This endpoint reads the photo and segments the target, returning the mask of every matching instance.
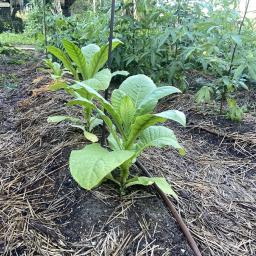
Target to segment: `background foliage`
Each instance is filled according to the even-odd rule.
[[[214,79],[197,83],[190,89],[198,91],[196,98],[198,103],[210,103],[213,99],[221,102],[220,112],[228,98],[235,98],[237,90],[251,88],[256,78],[256,21],[243,16],[238,10],[239,0],[210,0],[206,1],[178,0],[169,1],[139,0],[134,1],[125,0],[116,2],[116,18],[114,36],[126,43],[114,53],[113,70],[127,70],[132,74],[143,73],[150,76],[158,83],[167,83],[179,87],[183,92],[188,89],[190,72],[199,72],[203,75],[212,76]],[[81,47],[90,43],[102,44],[107,42],[108,38],[110,9],[111,1],[90,0],[84,1],[77,0],[71,8],[72,15],[68,17],[63,16],[54,6],[53,1],[48,3],[46,9],[47,38],[48,44],[62,47],[61,41],[64,38],[72,41]],[[39,45],[44,46],[42,0],[34,0],[30,2],[26,22],[26,33],[36,38]]]

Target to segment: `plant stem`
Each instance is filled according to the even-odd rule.
[[[226,89],[224,89],[224,92],[222,94],[220,107],[220,111],[219,111],[221,115],[223,112],[224,102],[226,98]]]
[[[89,108],[85,108],[85,117],[87,129],[89,132],[89,130],[91,123],[91,118],[92,110]]]
[[[129,166],[127,162],[124,163],[124,164],[120,166],[121,172],[120,176],[121,180],[121,189],[123,190],[127,180],[129,176]]]

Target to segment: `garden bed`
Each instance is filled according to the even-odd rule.
[[[68,157],[71,150],[86,144],[81,133],[62,124],[57,126],[47,124],[46,120],[49,115],[60,113],[65,114],[72,110],[62,107],[68,96],[60,92],[53,94],[46,90],[51,78],[37,71],[41,61],[38,57],[26,64],[19,65],[10,63],[0,64],[0,72],[5,75],[15,74],[17,89],[0,88],[0,142],[0,254],[9,255],[173,255],[193,255],[181,231],[175,221],[169,214],[162,202],[151,189],[145,190],[139,187],[131,190],[129,194],[120,199],[117,189],[111,184],[106,184],[90,192],[80,189],[70,176],[68,168]],[[166,99],[161,105],[163,109],[171,105],[188,113],[188,127],[184,129],[170,124],[188,152],[185,157],[180,157],[175,151],[168,149],[149,149],[140,159],[153,174],[165,176],[173,185],[179,196],[179,201],[176,205],[198,243],[203,255],[254,255],[256,248],[255,190],[256,146],[254,142],[256,130],[255,117],[247,115],[244,123],[236,125],[221,118],[203,114],[197,111],[189,94],[179,96],[179,100]]]

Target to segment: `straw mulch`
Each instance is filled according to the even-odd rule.
[[[15,72],[22,82],[18,90],[11,91],[4,89],[0,89],[0,204],[0,255],[126,255],[171,255],[171,248],[163,247],[164,243],[157,240],[166,229],[173,229],[173,233],[164,233],[167,243],[182,243],[174,237],[176,232],[178,239],[183,239],[178,229],[172,223],[160,204],[153,205],[152,194],[134,191],[120,203],[115,191],[105,186],[92,193],[86,193],[73,184],[67,172],[67,158],[71,149],[84,144],[81,134],[65,125],[52,126],[45,121],[50,114],[73,114],[64,105],[68,98],[62,93],[52,94],[46,91],[50,78],[36,70],[41,63],[31,63],[24,66],[8,66],[0,67],[3,72]],[[187,153],[186,157],[180,157],[175,151],[168,149],[151,149],[144,153],[140,160],[155,174],[165,176],[172,183],[180,198],[176,206],[188,225],[199,245],[203,255],[253,256],[256,252],[256,209],[255,205],[256,191],[256,146],[255,142],[256,126],[255,118],[248,115],[243,125],[248,127],[245,131],[241,128],[232,129],[224,123],[214,122],[212,118],[196,112],[190,95],[183,95],[175,102],[169,99],[162,104],[161,109],[171,106],[184,110],[188,114],[189,122],[186,129],[167,124],[172,127],[186,148]],[[88,229],[82,240],[71,240],[65,227],[72,227],[77,220],[67,218],[77,206],[76,201],[85,201],[94,199],[99,211],[90,215],[94,222],[98,214],[106,214],[101,230],[95,231],[97,224],[86,221],[80,230]],[[133,229],[139,229],[136,236],[119,223],[128,223],[135,216],[137,223]],[[185,245],[176,255],[193,255]],[[156,222],[152,221],[152,216],[146,207],[154,212]],[[163,220],[164,225],[158,224],[156,219]],[[142,204],[142,202],[149,200],[150,204]],[[137,208],[138,201],[141,205],[141,209]],[[170,220],[170,226],[164,223]],[[77,231],[73,228],[72,235]],[[103,213],[100,207],[105,207]]]

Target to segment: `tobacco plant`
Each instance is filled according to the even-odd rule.
[[[49,87],[53,91],[64,89],[69,94],[76,98],[77,92],[71,87],[65,79],[61,79],[64,73],[70,73],[73,77],[70,81],[83,81],[89,86],[97,91],[102,91],[107,89],[113,76],[118,75],[128,75],[128,72],[122,71],[117,71],[113,73],[107,68],[102,69],[106,64],[108,57],[108,44],[106,44],[101,47],[95,44],[90,44],[84,47],[80,48],[70,41],[65,39],[62,41],[66,53],[59,48],[52,46],[48,47],[48,51],[61,61],[65,69],[64,71],[61,69],[60,64],[48,60],[44,63],[53,70],[53,77],[57,80]],[[102,120],[92,115],[93,108],[86,106],[88,105],[81,104],[83,116],[83,120],[68,116],[52,116],[48,118],[48,122],[57,123],[64,121],[68,121],[72,126],[81,129],[87,139],[95,143],[98,139],[91,131],[98,125],[102,124]],[[117,46],[121,44],[120,40],[113,40],[112,50],[114,50]],[[91,100],[93,97],[84,91],[82,95],[84,99]]]
[[[226,114],[227,118],[235,122],[241,122],[244,116],[246,109],[244,106],[240,107],[238,105],[235,99],[231,98],[230,97],[227,101],[228,105],[228,109]]]
[[[109,85],[111,78],[111,74],[110,70],[106,68],[102,69],[105,65],[108,59],[108,44],[106,44],[101,47],[95,44],[90,44],[84,47],[80,48],[75,44],[69,40],[63,39],[62,41],[65,51],[61,51],[63,50],[54,46],[50,46],[47,48],[49,52],[62,62],[65,69],[72,75],[74,80],[79,81],[83,81],[87,80],[87,83],[90,83],[91,86],[98,90],[105,90]],[[112,50],[113,50],[122,43],[120,40],[114,39],[112,45]],[[94,80],[88,80],[92,78]]]
[[[52,59],[46,59],[45,61],[44,59],[44,64],[50,71],[52,79],[57,80],[61,79],[63,77],[64,73],[65,73],[61,67],[61,66],[62,65],[57,62],[52,61]]]
[[[157,87],[151,79],[144,75],[136,75],[128,78],[123,82],[119,88],[113,91],[110,101],[105,100],[99,93],[85,82],[81,82],[76,84],[72,87],[78,95],[77,99],[70,102],[72,104],[85,105],[95,111],[106,124],[109,134],[108,141],[110,150],[103,148],[97,143],[86,146],[80,150],[72,150],[69,163],[72,176],[78,183],[82,187],[89,190],[97,186],[107,178],[119,185],[122,194],[129,187],[135,185],[149,185],[156,183],[166,194],[175,195],[174,191],[164,178],[160,177],[154,178],[135,176],[130,174],[130,169],[132,165],[144,150],[149,147],[158,147],[171,146],[178,150],[182,155],[185,151],[178,142],[174,133],[171,129],[157,124],[170,120],[177,122],[185,127],[186,121],[185,115],[181,112],[177,110],[169,110],[159,113],[153,113],[160,99],[171,94],[181,92],[177,88],[170,86]],[[88,99],[83,97],[86,92],[94,101]],[[113,172],[118,166],[119,172]]]

